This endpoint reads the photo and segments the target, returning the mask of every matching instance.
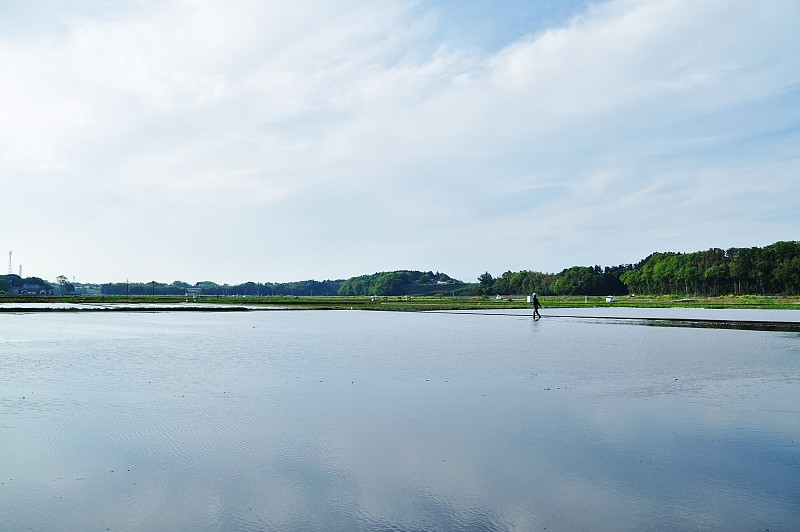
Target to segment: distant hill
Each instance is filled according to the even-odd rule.
[[[222,296],[344,296],[465,295],[524,295],[536,292],[541,295],[623,295],[628,293],[718,295],[735,294],[800,295],[800,241],[780,241],[764,247],[717,249],[688,253],[654,252],[638,263],[608,267],[594,266],[573,266],[556,274],[524,270],[517,272],[508,271],[495,279],[488,271],[478,277],[478,283],[468,284],[437,271],[400,270],[326,281],[307,280],[284,283],[262,283],[248,282],[236,285],[220,284],[210,281],[202,281],[192,285],[179,281],[168,284],[154,281],[74,285],[59,278],[58,289],[77,294],[148,296],[185,295],[190,290],[200,290],[203,295]],[[55,291],[51,284],[37,277],[23,278],[10,274],[0,276],[0,294],[35,295],[49,295]]]
[[[385,295],[403,296],[401,295],[426,295],[447,292],[451,293],[456,289],[464,286],[464,283],[443,273],[429,271],[425,272],[408,270],[399,270],[390,272],[380,272],[370,275],[362,275],[348,279],[341,284],[337,294],[345,296]]]

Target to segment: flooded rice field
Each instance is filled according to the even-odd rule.
[[[748,322],[797,322],[796,312],[600,309],[574,311],[544,309],[542,319],[534,322],[527,311],[490,314],[473,312],[429,313],[317,311],[1,314],[0,327],[0,530],[640,530],[667,529],[796,530],[800,515],[800,334],[792,329],[758,330],[717,327],[647,326],[657,323]]]

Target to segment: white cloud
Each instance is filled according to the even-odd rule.
[[[16,227],[8,247],[22,247],[44,277],[72,271],[89,281],[115,278],[103,272],[131,268],[130,277],[190,279],[198,270],[221,281],[347,276],[389,268],[432,268],[469,279],[481,272],[524,268],[554,271],[576,264],[632,262],[655,250],[757,245],[796,237],[798,221],[790,198],[796,197],[799,52],[794,32],[800,8],[789,0],[757,5],[743,1],[620,0],[595,4],[564,24],[519,37],[495,51],[437,39],[448,13],[415,3],[347,1],[320,3],[309,0],[291,3],[184,1],[130,5],[100,13],[98,5],[54,15],[59,24],[33,26],[28,37],[21,30],[0,39],[0,173],[7,194],[19,198],[36,185],[37,220],[31,220],[29,202],[14,203],[2,213],[2,225]],[[77,238],[107,242],[101,252],[70,253],[63,243],[57,256],[31,241],[70,242]],[[140,233],[169,267],[163,269],[120,241],[141,241]],[[199,249],[212,234],[216,252],[199,265],[176,241]],[[771,216],[754,215],[753,200],[768,202],[765,190],[781,192],[770,203]],[[247,261],[235,252],[247,245]]]

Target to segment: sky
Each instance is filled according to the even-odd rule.
[[[78,282],[153,281],[275,282],[334,279],[401,269],[440,271],[472,283],[481,273],[527,270],[555,273],[572,266],[634,264],[655,251],[691,252],[710,248],[751,247],[800,238],[800,3],[795,0],[533,0],[498,2],[470,0],[225,0],[28,0],[0,0],[0,250],[12,250],[12,272],[54,280],[60,274]]]

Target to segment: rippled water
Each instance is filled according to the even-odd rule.
[[[295,311],[240,313],[0,314],[0,530],[537,530],[681,529],[796,530],[800,517],[800,334],[781,332],[645,327],[636,322],[547,317],[535,323],[526,315]]]

